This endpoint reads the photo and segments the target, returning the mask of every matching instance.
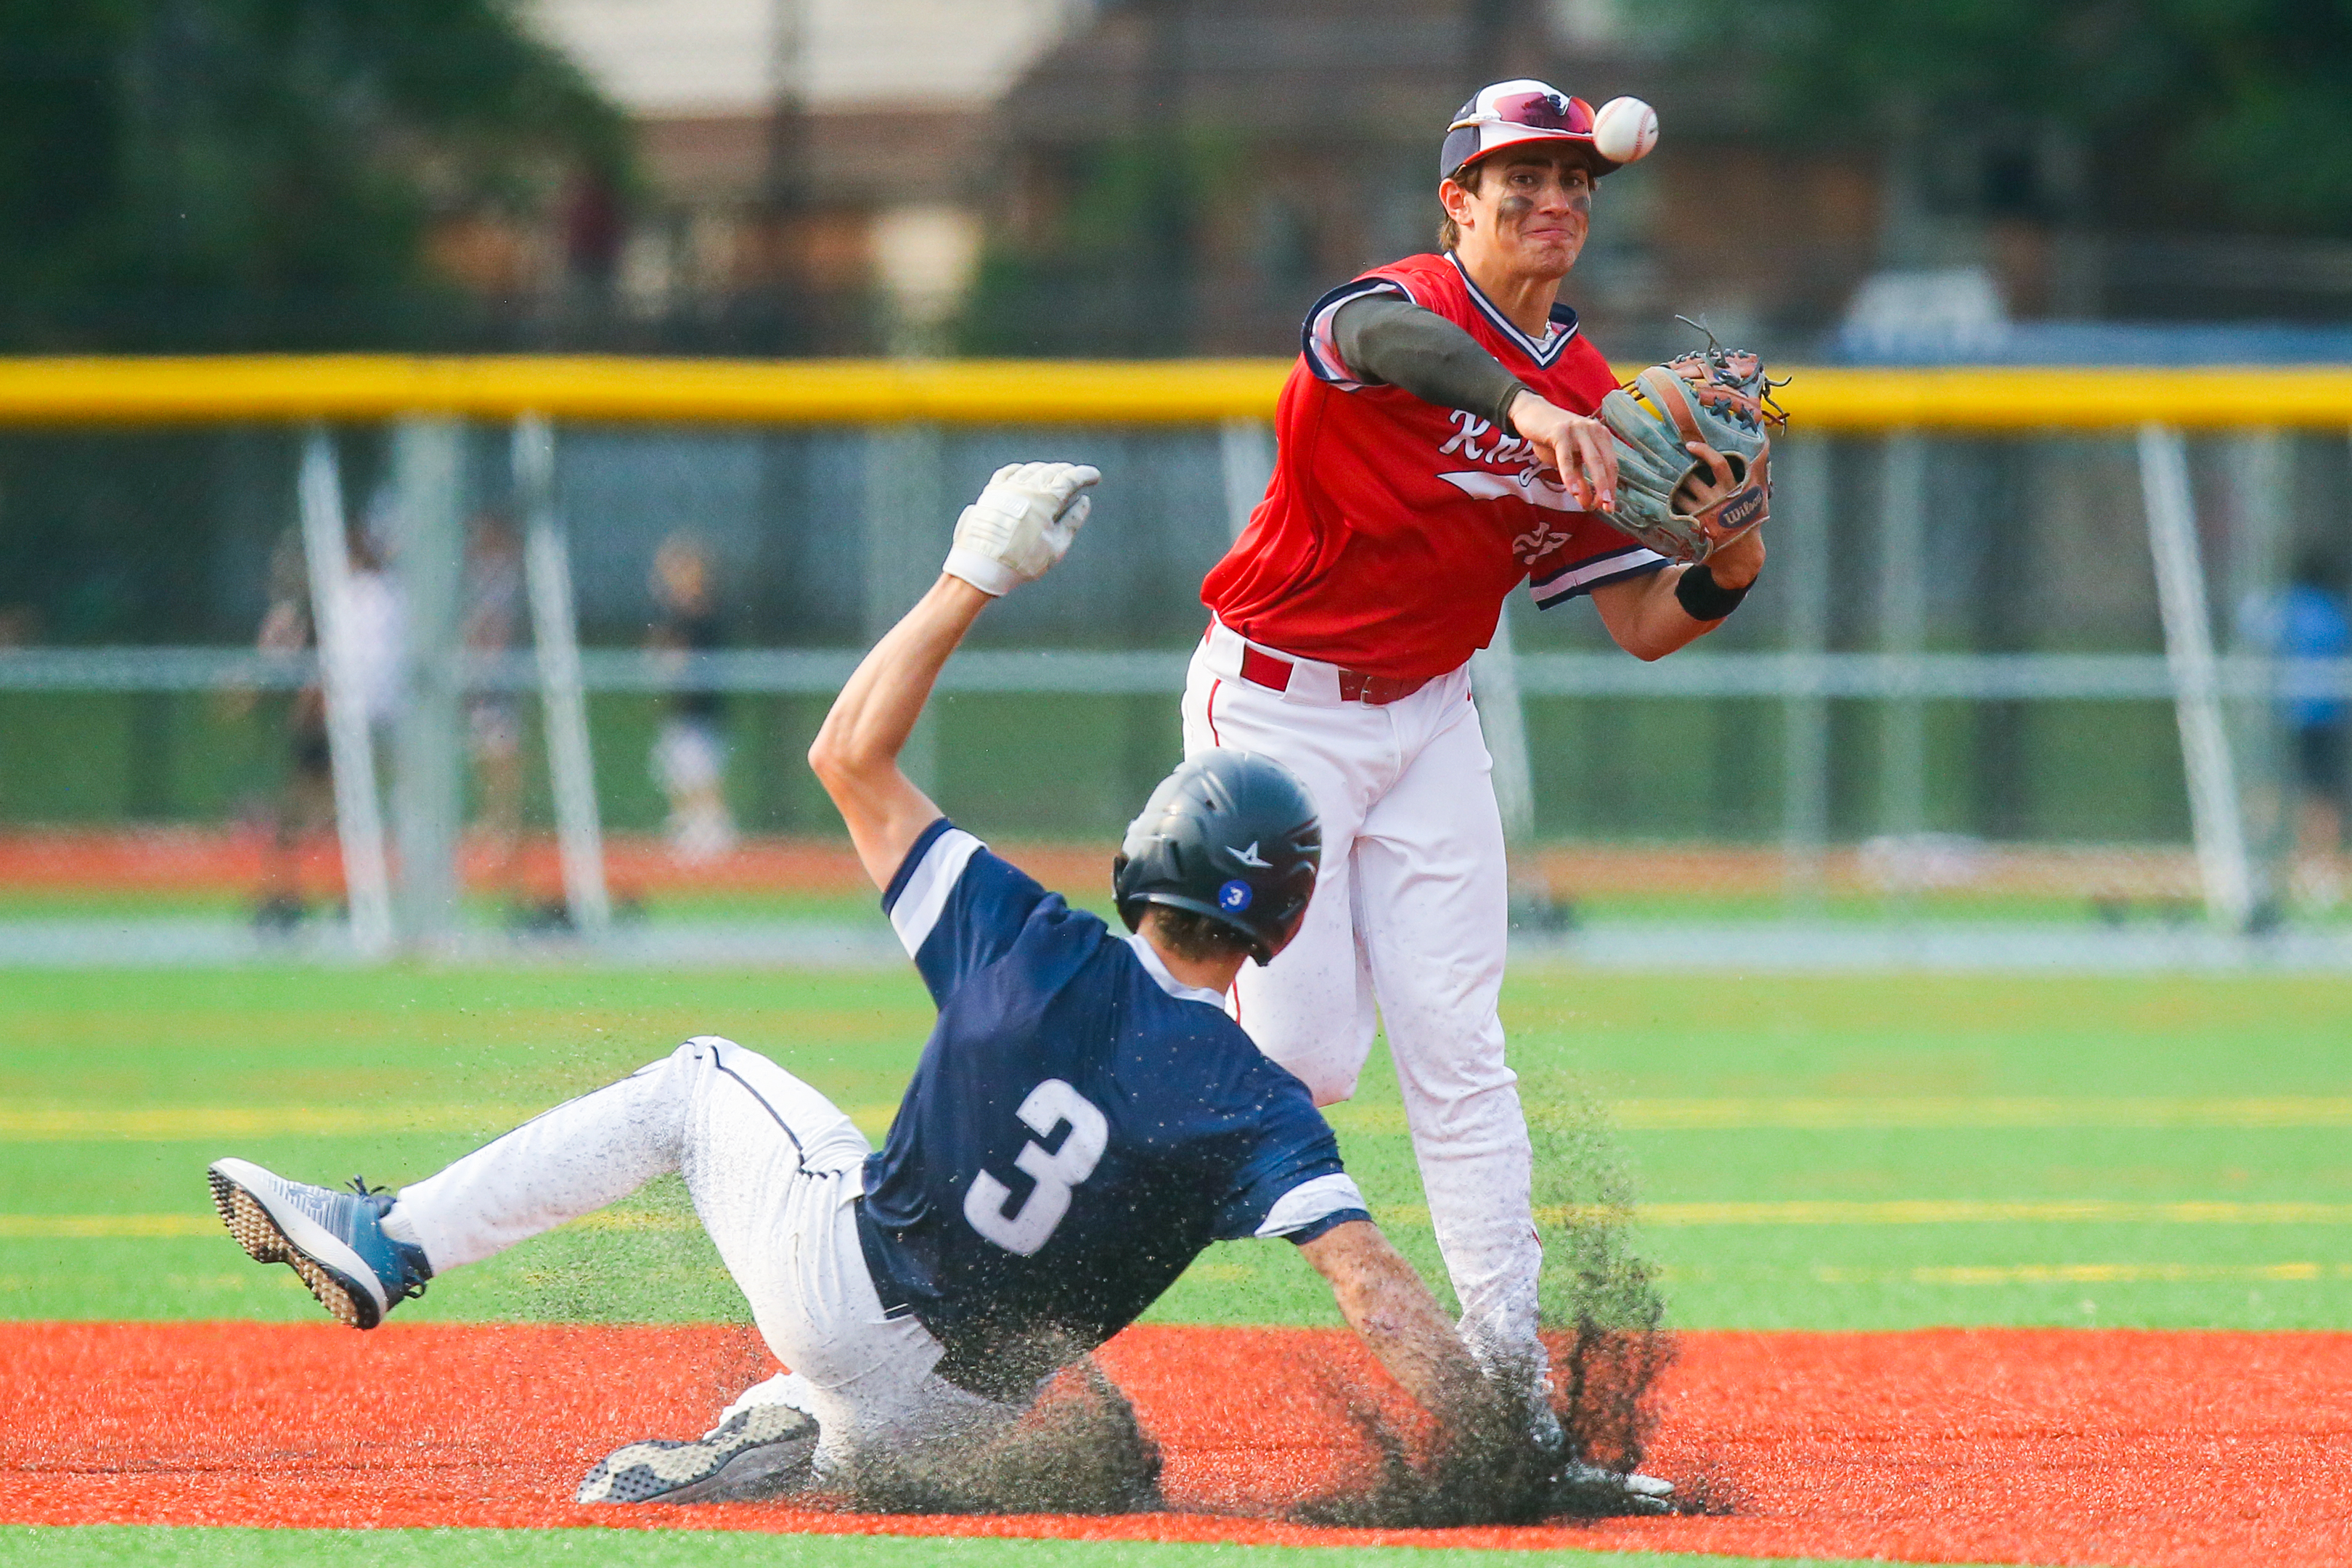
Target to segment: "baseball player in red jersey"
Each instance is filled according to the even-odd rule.
[[[1266,1053],[1306,1082],[1319,1105],[1348,1099],[1384,1020],[1438,1240],[1464,1311],[1460,1332],[1487,1373],[1522,1393],[1538,1433],[1556,1442],[1536,1321],[1540,1248],[1531,1215],[1529,1142],[1496,1010],[1507,931],[1506,846],[1466,663],[1493,637],[1506,596],[1523,581],[1545,608],[1589,595],[1617,643],[1650,660],[1709,632],[1736,605],[1762,563],[1762,543],[1751,531],[1697,566],[1674,566],[1595,514],[1613,506],[1616,471],[1610,433],[1591,414],[1617,379],[1556,293],[1585,241],[1596,178],[1619,167],[1594,150],[1591,110],[1539,81],[1486,87],[1454,117],[1441,156],[1444,251],[1369,270],[1317,302],[1278,406],[1276,470],[1248,527],[1202,586],[1213,620],[1192,664],[1183,712],[1187,752],[1234,746],[1279,758],[1309,785],[1325,826],[1323,885],[1297,938],[1272,965],[1245,973],[1232,994],[1235,1015]]]

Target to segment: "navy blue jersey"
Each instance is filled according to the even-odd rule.
[[[866,1161],[859,1220],[863,1247],[885,1309],[911,1310],[949,1349],[940,1373],[968,1386],[1010,1392],[1117,1333],[1158,1297],[1212,1240],[1277,1236],[1302,1242],[1367,1212],[1303,1083],[1266,1058],[1224,1012],[1217,993],[1182,985],[1141,939],[1118,937],[942,819],[923,833],[886,893],[884,903],[940,1011],[884,1147]]]

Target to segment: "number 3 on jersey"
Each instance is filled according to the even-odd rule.
[[[1105,1115],[1066,1081],[1051,1078],[1036,1085],[1018,1108],[1018,1118],[1042,1140],[1066,1121],[1069,1130],[1057,1149],[1049,1153],[1039,1142],[1028,1142],[1014,1159],[1016,1167],[1034,1179],[1034,1188],[1013,1213],[1004,1211],[1011,1188],[983,1168],[973,1178],[962,1207],[966,1219],[981,1236],[1017,1256],[1032,1256],[1044,1247],[1068,1210],[1074,1187],[1089,1178],[1107,1146],[1108,1131]]]

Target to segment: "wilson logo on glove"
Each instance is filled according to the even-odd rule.
[[[1718,526],[1727,531],[1727,538],[1763,521],[1768,513],[1769,491],[1759,485],[1742,491],[1718,504],[1714,514]]]

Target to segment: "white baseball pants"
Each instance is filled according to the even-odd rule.
[[[932,1374],[943,1349],[914,1316],[885,1317],[860,1248],[853,1211],[869,1142],[826,1098],[765,1058],[716,1037],[700,1037],[623,1080],[557,1107],[402,1192],[387,1221],[413,1228],[436,1274],[490,1257],[520,1241],[614,1203],[661,1173],[682,1173],[698,1215],[750,1304],[760,1332],[789,1373],[756,1386],[729,1408],[778,1402],[802,1409],[819,1422],[818,1472],[830,1473],[862,1451],[964,1440],[1003,1428],[1022,1408],[981,1398]]]
[[[1384,1022],[1438,1243],[1463,1310],[1462,1337],[1489,1374],[1522,1386],[1545,1372],[1537,1316],[1541,1251],[1531,1216],[1531,1147],[1496,1009],[1507,941],[1507,871],[1502,826],[1466,668],[1434,680],[1404,700],[1381,706],[1340,701],[1335,668],[1267,648],[1295,668],[1283,693],[1239,679],[1244,638],[1214,622],[1192,663],[1182,712],[1187,755],[1220,746],[1267,754],[1289,766],[1307,787],[1320,812],[1323,848],[1317,890],[1297,937],[1269,966],[1244,966],[1228,1005],[1264,1052],[1306,1082],[1319,1106],[1351,1098],[1380,1022]]]

